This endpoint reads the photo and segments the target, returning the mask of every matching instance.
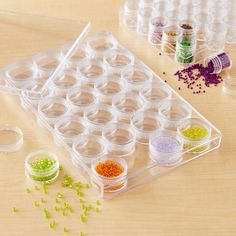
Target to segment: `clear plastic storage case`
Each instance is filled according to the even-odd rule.
[[[28,49],[20,49],[19,55],[34,56],[30,59],[21,61],[6,67],[2,71],[4,78],[11,74],[11,83],[1,80],[2,88],[20,93],[21,105],[28,111],[33,111],[40,126],[49,130],[55,140],[55,144],[63,146],[71,155],[72,163],[77,166],[78,172],[90,183],[97,194],[102,198],[111,198],[119,194],[151,180],[158,176],[178,167],[219,147],[221,142],[221,132],[165,83],[148,67],[139,59],[119,43],[117,39],[107,32],[102,32],[82,38],[88,29],[88,24],[79,23],[83,30],[79,31],[80,35],[73,44],[65,44],[63,36],[67,36],[70,31],[77,34],[79,28],[74,32],[75,28],[69,28],[66,24],[71,24],[76,28],[78,22],[53,19],[45,24],[48,31],[42,29],[42,34],[46,34],[48,45],[56,49],[38,53],[45,49],[43,43]],[[187,145],[189,141],[181,138],[181,132],[197,122],[188,122],[191,118],[198,119],[198,124],[204,124],[203,128],[207,126],[207,137]],[[104,164],[112,165],[118,170],[117,175],[102,176],[98,169]],[[34,28],[35,38],[38,30],[35,24],[30,27],[23,27],[22,31]],[[61,42],[57,30],[62,29],[62,38]],[[48,19],[43,18],[37,22],[41,24]],[[26,22],[29,15],[23,18]],[[49,34],[53,34],[51,42]],[[13,14],[15,20],[18,18]],[[13,24],[18,26],[19,22]],[[55,22],[57,27],[53,28]],[[33,40],[33,36],[28,40]]]
[[[87,36],[79,46],[77,42],[72,46],[76,49],[71,51],[70,58],[61,63],[51,78],[38,101],[38,105],[31,99],[24,99],[25,106],[35,113],[40,125],[48,129],[54,137],[56,144],[63,145],[71,155],[72,161],[78,168],[78,172],[92,185],[96,193],[102,198],[110,198],[151,180],[155,177],[165,173],[182,165],[215,149],[219,148],[221,140],[221,132],[216,128],[156,75],[152,70],[125,48],[107,31]],[[180,130],[190,118],[197,118],[209,127],[211,131],[207,138],[194,143],[194,145],[183,148],[184,144],[181,139]],[[96,166],[106,161],[114,161],[124,171],[118,176],[109,178],[96,174]],[[61,74],[64,81],[63,75],[72,70],[77,82],[70,90],[65,89],[60,93],[55,85]],[[169,144],[179,145],[172,155],[168,150],[155,150],[157,143],[158,134],[162,134],[163,142],[170,140]],[[82,49],[85,57],[76,62],[74,58]],[[22,91],[22,100],[26,91]],[[50,87],[50,92],[46,89]],[[195,150],[203,150],[198,152]]]

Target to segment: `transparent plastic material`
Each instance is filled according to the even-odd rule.
[[[233,48],[236,42],[236,26],[235,15],[236,9],[234,1],[205,1],[180,1],[182,0],[169,1],[157,0],[150,4],[140,4],[136,12],[138,12],[137,25],[134,29],[140,36],[145,37],[150,45],[156,47],[171,58],[174,62],[183,67],[191,66],[194,63],[203,63],[206,57],[217,51],[230,48]],[[196,50],[191,50],[191,54],[194,54],[194,60],[192,59],[192,55],[183,57],[181,61],[176,60],[176,46],[178,37],[181,35],[194,41]],[[162,22],[165,23],[163,29],[152,23],[152,19],[162,19]],[[125,16],[121,18],[121,23],[124,23]],[[126,6],[128,1],[124,1]],[[164,32],[166,27],[166,33]]]
[[[25,164],[25,173],[28,178],[35,181],[41,181],[39,182],[49,181],[49,182],[53,181],[58,177],[59,173],[59,162],[58,158],[54,153],[46,151],[40,150],[41,151],[36,151],[31,153],[26,157]],[[37,161],[43,159],[49,159],[56,162],[52,168],[43,170],[44,171],[39,170],[37,171],[32,168],[31,165],[33,163],[36,161]]]
[[[24,140],[23,137],[23,133],[21,129],[13,125],[9,124],[0,124],[0,153],[3,152],[14,152],[19,150],[23,144]]]
[[[68,70],[70,57],[59,65],[60,71],[55,71],[48,85],[44,90],[37,103],[30,99],[24,100],[30,111],[34,112],[41,126],[46,128],[56,137],[56,141],[72,155],[72,162],[77,167],[78,171],[87,181],[92,183],[94,191],[102,198],[111,198],[121,193],[151,180],[155,177],[163,174],[213,150],[220,146],[221,138],[221,132],[216,128],[156,75],[152,70],[119,43],[111,34],[103,32],[85,38],[82,44],[75,43],[70,56],[77,55],[83,50],[86,60],[78,60],[76,68],[83,68],[86,61],[86,68],[90,67],[89,62],[95,62],[105,70],[105,74],[92,82],[94,86],[88,85],[81,85],[56,96],[50,95],[55,94],[54,79],[61,75]],[[208,149],[198,153],[194,153],[189,149],[182,149],[179,155],[172,157],[162,158],[156,161],[156,154],[150,159],[150,148],[147,144],[151,137],[161,131],[177,133],[178,127],[188,118],[197,117],[211,127],[211,134],[208,140],[193,149],[208,145]],[[121,178],[116,178],[111,181],[100,177],[94,171],[99,160],[103,158],[114,158],[121,159],[123,168],[127,165],[127,174]],[[139,68],[149,79],[141,86],[135,86],[135,92],[127,84],[127,80],[123,77],[125,72],[130,71],[128,78],[133,78],[133,72]],[[99,38],[99,42],[117,42],[110,49],[102,50],[96,56],[86,41]],[[66,117],[76,117],[76,127],[73,118],[73,122]],[[78,84],[85,80],[78,76]],[[94,131],[98,131],[101,136],[93,135]],[[86,130],[79,129],[81,123]],[[76,133],[73,140],[71,145],[71,137]],[[70,138],[68,143],[67,134]],[[76,131],[74,134],[74,126]],[[48,93],[50,87],[50,94]]]
[[[86,34],[91,23],[67,19],[63,19],[37,15],[20,13],[14,12],[0,11],[0,27],[1,31],[0,44],[1,57],[0,62],[1,66],[0,73],[0,89],[18,94],[27,88],[29,91],[32,87],[27,87],[28,84],[35,81],[40,77],[45,78],[44,85],[36,91],[40,93],[46,85],[47,81],[61,62],[67,59],[69,51],[65,49],[65,45],[70,45],[68,49],[72,47],[71,43],[75,41],[80,42]]]

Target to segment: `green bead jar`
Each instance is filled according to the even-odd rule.
[[[57,156],[53,153],[46,151],[38,151],[31,153],[26,157],[25,164],[25,171],[27,176],[31,179],[35,181],[42,181],[40,182],[48,181],[52,181],[56,179],[59,173],[59,162]]]
[[[193,63],[194,63],[195,57],[196,46],[196,42],[194,38],[190,39],[191,38],[187,39],[182,34],[182,36],[178,38],[176,48],[175,59],[177,63],[183,65],[183,66],[187,66]]]

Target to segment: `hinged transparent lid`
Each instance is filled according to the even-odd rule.
[[[66,57],[68,51],[76,40],[78,43],[86,34],[90,26],[90,22],[85,22],[69,19],[63,19],[45,16],[18,13],[14,12],[0,11],[0,51],[1,55],[0,60],[0,89],[17,93],[18,93],[23,89],[29,88],[27,86],[33,82],[38,80],[46,82],[57,67]],[[30,89],[33,87],[29,85]],[[41,89],[45,88],[43,85]]]

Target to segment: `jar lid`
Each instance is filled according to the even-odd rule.
[[[23,133],[21,129],[16,126],[8,124],[0,124],[0,152],[14,152],[20,149],[23,144]]]

